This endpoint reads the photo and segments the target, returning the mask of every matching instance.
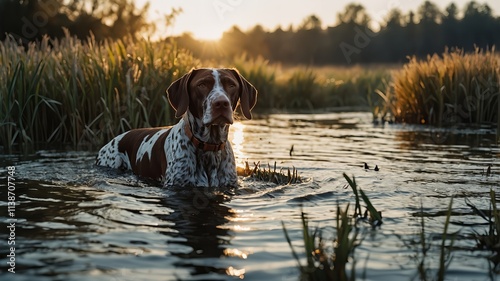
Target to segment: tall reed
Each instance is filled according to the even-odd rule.
[[[395,66],[340,67],[336,66],[322,67],[298,66],[283,66],[279,64],[274,64],[262,58],[252,59],[244,54],[227,63],[235,67],[259,90],[259,96],[257,101],[256,110],[266,111],[273,110],[310,110],[325,109],[337,107],[366,107],[378,108],[383,106],[382,100],[374,91],[384,88],[391,76],[390,70]]]
[[[354,250],[360,244],[361,240],[358,236],[360,231],[355,225],[355,219],[349,213],[349,203],[343,211],[337,204],[336,219],[336,234],[333,243],[333,252],[327,249],[329,248],[322,236],[321,232],[318,228],[310,229],[305,213],[301,211],[302,230],[306,259],[306,264],[302,266],[299,256],[293,247],[291,239],[283,222],[282,227],[287,241],[291,249],[293,257],[296,259],[301,273],[300,280],[309,281],[342,281],[355,280]],[[346,266],[350,259],[353,263],[351,270],[349,277]]]
[[[323,239],[321,230],[317,227],[314,229],[310,229],[308,220],[304,212],[301,211],[302,230],[305,253],[307,263],[303,266],[299,257],[293,246],[288,231],[282,221],[282,226],[286,239],[297,262],[301,273],[300,280],[316,281],[319,280],[340,281],[355,280],[355,260],[354,256],[355,248],[360,245],[363,239],[359,234],[361,229],[357,223],[368,216],[368,211],[370,214],[368,221],[373,228],[382,224],[382,213],[376,210],[366,195],[357,185],[354,176],[351,178],[344,173],[343,176],[351,187],[355,196],[355,207],[352,213],[349,212],[350,204],[348,204],[343,211],[337,203],[335,222],[335,228],[336,232],[330,248],[327,244],[327,240]],[[362,215],[360,197],[366,205],[366,211],[364,217]],[[350,274],[348,274],[347,264],[350,260],[352,264]]]
[[[500,87],[500,57],[493,48],[489,50],[476,49],[474,53],[466,53],[462,50],[446,51],[440,56],[436,55],[428,56],[426,60],[419,60],[414,57],[399,71],[393,75],[393,87],[383,95],[396,120],[400,122],[442,125],[452,125],[458,123],[473,123],[477,124],[495,122],[500,123],[500,107],[499,103]]]
[[[174,44],[166,43],[154,43],[147,40],[135,41],[131,39],[100,42],[91,37],[84,41],[75,38],[67,34],[65,38],[52,40],[45,37],[41,42],[30,44],[26,49],[22,47],[11,37],[0,43],[0,135],[1,144],[9,151],[16,143],[29,147],[41,142],[58,142],[76,145],[88,143],[98,145],[122,131],[137,127],[166,125],[172,122],[172,115],[165,93],[170,82],[200,63],[184,50],[178,50]]]
[[[489,196],[490,206],[490,210],[481,210],[479,209],[471,203],[466,201],[467,205],[472,208],[473,211],[484,219],[485,219],[488,224],[488,230],[484,234],[480,234],[476,232],[474,232],[473,236],[476,240],[478,249],[487,250],[493,252],[489,259],[493,264],[492,273],[498,274],[500,271],[500,214],[499,210],[497,206],[498,198],[495,191],[492,189],[490,189]]]
[[[254,59],[249,59],[247,55],[244,54],[236,58],[229,64],[238,69],[241,75],[245,77],[249,81],[258,89],[258,96],[256,109],[265,108],[274,108],[278,106],[280,102],[280,98],[276,92],[276,77],[278,65],[269,63],[269,61],[261,57]]]
[[[420,229],[415,240],[410,240],[402,239],[402,240],[405,245],[415,251],[414,259],[417,265],[416,277],[420,280],[431,280],[442,281],[446,280],[446,273],[453,258],[451,250],[452,251],[456,236],[458,232],[450,233],[449,228],[451,222],[453,197],[449,201],[447,211],[443,213],[446,215],[442,233],[438,239],[434,239],[433,235],[427,234],[425,220],[426,215],[423,210],[423,206],[421,203],[421,210],[418,215],[420,218]],[[430,261],[431,248],[437,248],[439,251],[439,260],[436,264],[435,260]],[[439,244],[433,243],[434,240],[439,240]]]

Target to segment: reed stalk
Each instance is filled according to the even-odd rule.
[[[89,144],[98,146],[123,131],[138,127],[167,125],[175,121],[164,92],[170,83],[200,63],[185,51],[179,50],[172,43],[155,43],[145,40],[126,39],[114,41],[96,42],[92,36],[82,41],[68,34],[62,39],[43,38],[41,42],[30,44],[27,48],[23,48],[11,37],[0,43],[0,120],[0,139],[4,147],[9,151],[17,144],[33,147],[37,144],[50,142],[69,143],[74,145]]]
[[[301,210],[302,233],[306,258],[306,265],[302,265],[299,255],[295,250],[287,230],[283,222],[282,225],[285,237],[298,264],[301,274],[300,280],[317,281],[340,281],[355,280],[354,252],[356,247],[360,244],[360,239],[358,238],[359,230],[355,225],[355,219],[349,215],[349,203],[343,211],[337,204],[336,219],[336,235],[332,242],[333,246],[333,253],[328,250],[319,228],[310,229],[308,220],[304,212]],[[347,263],[351,260],[353,264],[350,275],[347,274]]]
[[[392,87],[382,96],[391,98],[386,101],[394,116],[396,122],[400,122],[448,126],[463,123],[481,124],[500,123],[500,106],[499,102],[500,88],[500,57],[493,48],[488,50],[477,49],[471,53],[466,53],[462,50],[445,51],[441,56],[435,55],[429,56],[424,60],[420,60],[413,56],[401,71],[394,72]]]

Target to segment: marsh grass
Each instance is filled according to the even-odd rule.
[[[434,236],[427,234],[425,221],[426,215],[423,210],[423,206],[421,206],[421,210],[419,215],[420,219],[420,228],[416,239],[400,238],[407,247],[415,251],[414,259],[417,265],[417,273],[415,277],[419,280],[428,281],[426,280],[444,281],[446,276],[446,272],[453,258],[451,252],[457,233],[449,233],[449,228],[452,211],[453,198],[451,198],[445,215],[446,215],[442,233],[438,237],[439,245],[431,242],[435,241]],[[439,259],[437,263],[433,260],[429,260],[431,249],[438,247],[439,255]]]
[[[243,76],[255,86],[258,91],[258,95],[257,104],[254,110],[258,110],[264,108],[275,108],[282,102],[276,91],[276,77],[279,67],[278,65],[269,63],[269,61],[261,57],[254,59],[249,59],[246,55],[242,55],[234,59],[230,64],[239,70],[240,74]]]
[[[367,211],[370,215],[369,222],[372,227],[379,226],[382,222],[381,213],[376,210],[366,195],[357,185],[354,177],[350,178],[344,173],[344,177],[352,189],[355,196],[355,205],[354,212],[350,213],[350,203],[343,209],[337,204],[335,220],[335,234],[330,247],[328,241],[323,239],[322,232],[318,227],[311,229],[305,213],[301,210],[302,233],[305,251],[306,261],[306,265],[302,265],[301,260],[294,248],[287,230],[282,221],[282,226],[286,239],[297,262],[301,273],[301,280],[321,280],[340,281],[355,280],[355,258],[354,256],[355,248],[360,245],[363,239],[360,235],[361,228],[357,224],[359,221],[367,218]],[[364,216],[362,216],[361,205],[361,199],[368,206]],[[348,274],[347,263],[352,263],[350,274]]]
[[[277,85],[280,92],[285,93],[284,97],[283,108],[288,109],[326,109],[338,107],[343,108],[354,108],[367,109],[383,104],[381,98],[375,94],[375,90],[383,88],[385,81],[390,78],[392,66],[385,67],[379,66],[355,66],[353,67],[318,67],[314,68],[300,67],[296,67],[284,70],[278,77],[278,81]]]
[[[381,109],[385,104],[380,96],[374,92],[378,89],[384,89],[391,77],[391,71],[400,66],[392,65],[377,65],[346,67],[337,66],[321,67],[297,66],[283,66],[279,64],[273,64],[263,58],[251,59],[243,55],[228,63],[237,68],[259,91],[256,110],[266,111],[271,110],[285,110],[290,111],[327,109],[337,107],[355,107],[367,109],[372,108]]]
[[[348,175],[344,173],[343,175],[346,180],[348,184],[352,189],[355,196],[355,211],[354,216],[360,218],[368,219],[368,221],[372,227],[380,226],[382,223],[382,213],[375,208],[363,190],[359,188],[353,175],[352,180]],[[364,213],[362,213],[360,201],[360,197],[366,205],[366,209]]]
[[[278,171],[276,161],[272,167],[269,163],[266,168],[261,166],[260,161],[254,164],[252,169],[246,160],[244,169],[238,168],[238,175],[246,177],[260,181],[269,182],[281,185],[290,184],[300,183],[304,180],[299,176],[297,169],[293,166],[292,169],[288,168],[285,170],[281,167]]]
[[[386,101],[386,108],[391,110],[395,121],[400,122],[426,124],[431,124],[439,126],[447,126],[459,123],[472,123],[479,124],[496,122],[500,124],[500,106],[499,102],[500,86],[500,58],[493,48],[489,50],[476,49],[473,53],[466,53],[461,50],[446,51],[441,55],[433,55],[424,60],[419,60],[414,57],[399,71],[394,72],[392,86],[385,93],[377,92]]]
[[[305,213],[301,211],[302,230],[306,259],[306,265],[302,265],[301,260],[294,248],[287,229],[282,221],[282,227],[287,241],[291,249],[292,253],[298,264],[301,274],[300,280],[313,280],[317,281],[326,280],[344,281],[351,280],[355,280],[355,268],[354,263],[351,269],[350,277],[348,277],[346,265],[350,260],[354,261],[354,250],[360,243],[358,236],[359,230],[355,225],[355,219],[349,215],[349,203],[343,211],[337,204],[336,219],[336,235],[332,242],[333,254],[328,249],[327,241],[322,238],[321,230],[317,227],[313,230],[310,229]]]
[[[479,209],[469,202],[467,204],[476,214],[480,216],[487,221],[488,225],[488,229],[486,233],[482,234],[475,232],[473,236],[477,243],[477,249],[487,250],[493,252],[489,259],[493,264],[494,266],[492,271],[498,274],[500,265],[500,214],[496,204],[497,200],[496,193],[495,191],[491,189],[489,195],[491,209],[487,212]]]
[[[32,147],[41,142],[70,143],[74,145],[89,144],[99,145],[121,132],[129,129],[138,127],[166,125],[172,122],[172,114],[164,91],[172,81],[199,63],[185,51],[176,49],[175,45],[166,43],[162,44],[142,40],[136,41],[128,39],[98,43],[91,37],[84,41],[79,40],[67,34],[65,38],[52,40],[45,37],[41,42],[30,44],[26,49],[22,47],[11,37],[0,43],[0,127],[0,136],[2,143],[10,151],[15,144],[27,147]]]

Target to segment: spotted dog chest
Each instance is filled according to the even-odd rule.
[[[237,186],[237,181],[236,169],[234,155],[230,143],[226,142],[223,150],[215,151],[205,151],[192,144],[183,129],[185,120],[182,120],[172,129],[173,133],[166,139],[166,149],[167,167],[165,175],[165,185],[172,186],[195,186],[199,187],[222,186]]]

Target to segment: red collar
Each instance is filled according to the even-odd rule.
[[[218,144],[207,143],[200,140],[192,133],[189,123],[186,119],[184,128],[187,136],[196,148],[201,149],[204,151],[211,151],[215,152],[224,149],[226,144],[225,142]]]

